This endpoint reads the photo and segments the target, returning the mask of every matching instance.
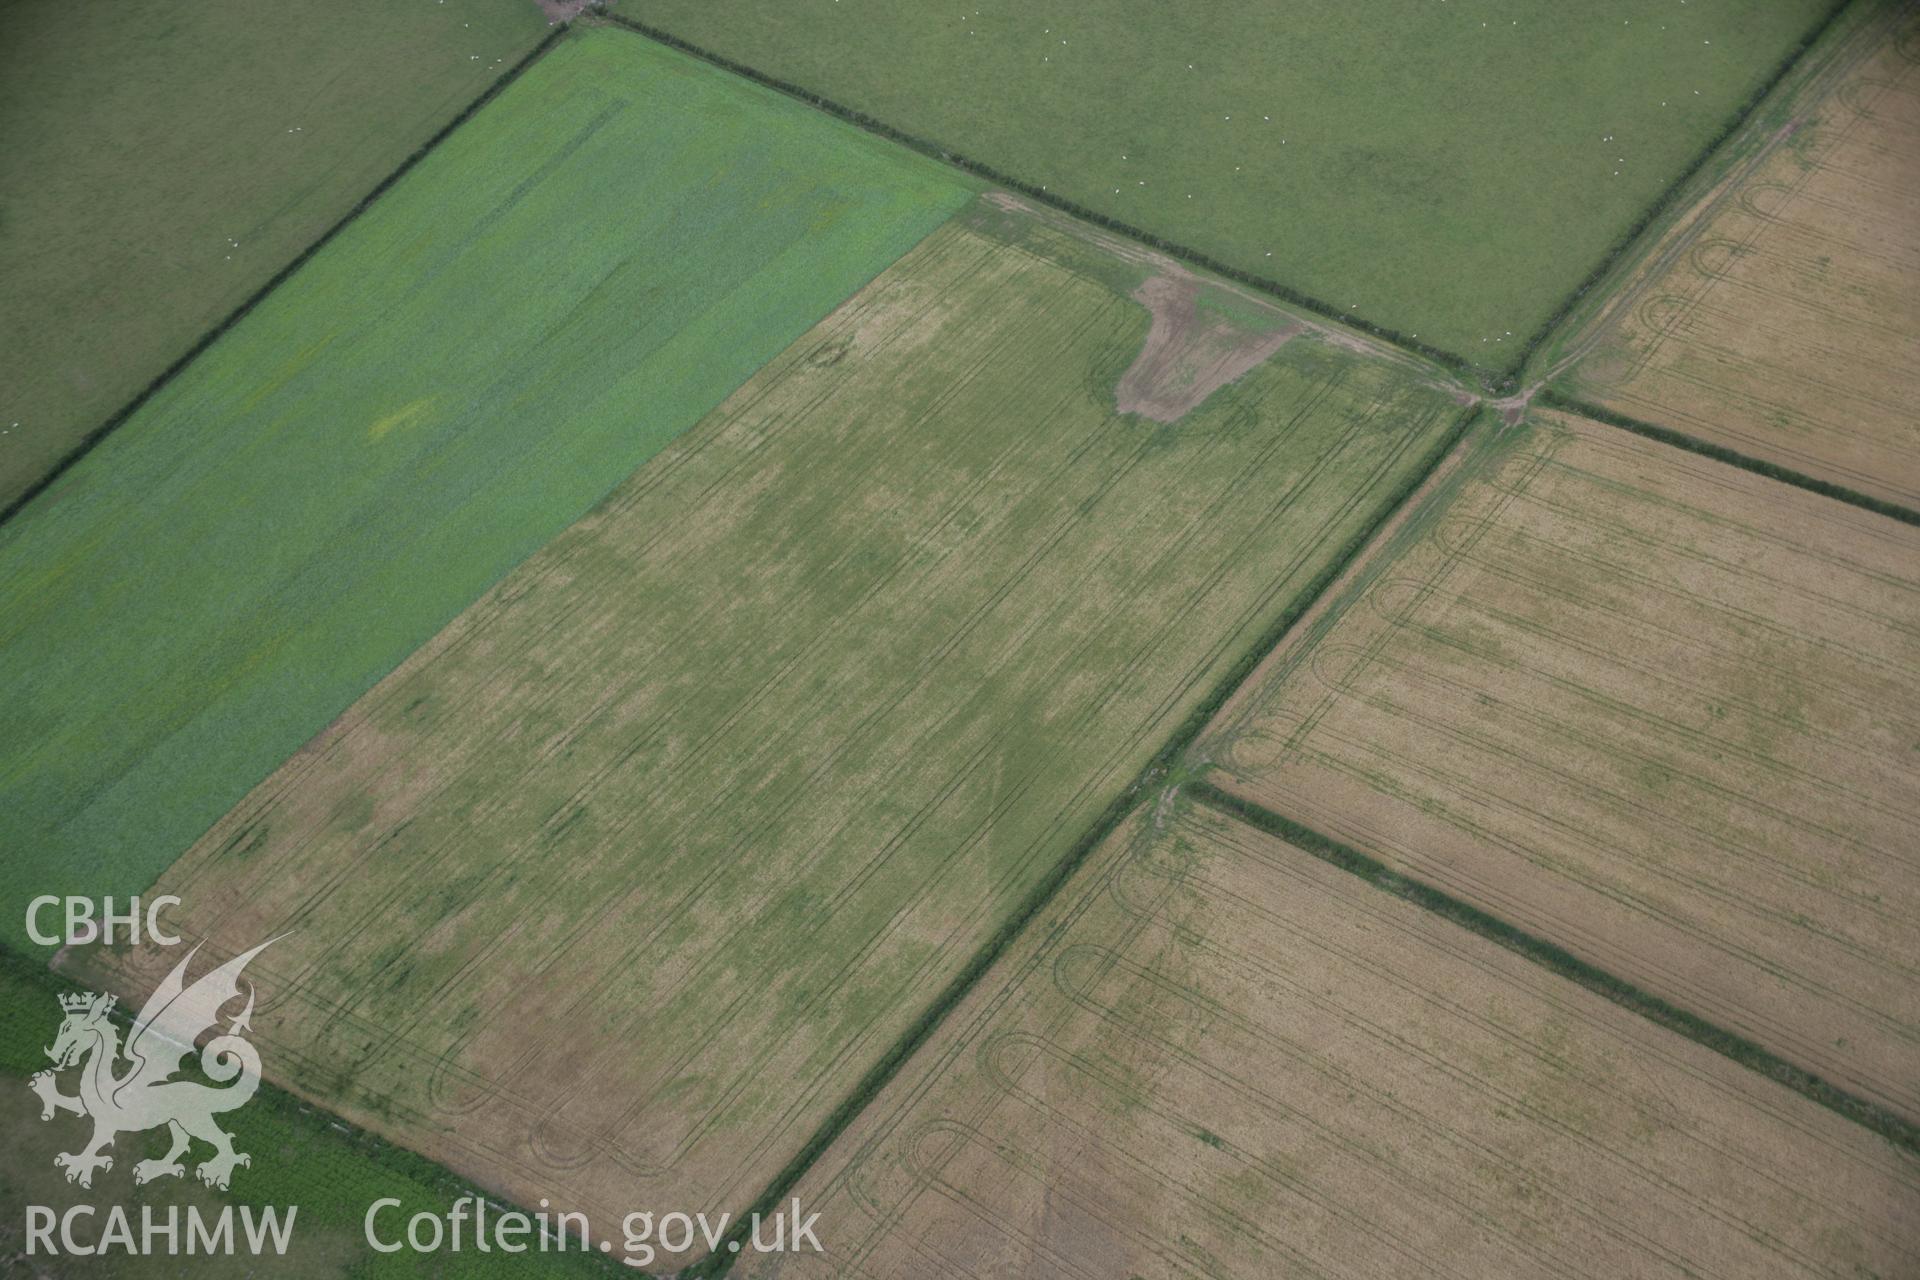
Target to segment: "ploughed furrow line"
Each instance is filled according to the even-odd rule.
[[[745,1261],[748,1277],[1048,1277],[1417,1273],[1452,1277],[1645,1274],[1902,1273],[1920,1259],[1920,1235],[1901,1208],[1920,1185],[1920,1158],[1499,945],[1330,865],[1323,852],[1187,800],[1142,805],[1103,842],[800,1183],[796,1193],[837,1228],[823,1258]],[[1213,802],[1245,807],[1199,783]]]
[[[1275,634],[1466,427],[1450,395],[1394,362],[1361,360],[1291,320],[1149,255],[1119,254],[1015,208],[986,200],[922,242],[457,619],[228,814],[159,881],[183,899],[182,925],[216,954],[291,929],[257,964],[267,1060],[300,1063],[293,1085],[523,1202],[545,1197],[610,1222],[639,1202],[736,1213],[794,1177],[951,1003],[1137,793],[1142,772],[1183,746]],[[1115,389],[1143,349],[1160,278],[1195,306],[1163,366],[1175,378],[1241,342],[1275,353],[1171,422],[1115,412]],[[162,956],[74,956],[105,981],[138,983]]]
[[[1410,517],[1416,532],[1331,607],[1314,643],[1284,646],[1196,744],[1192,760],[1223,793],[1307,825],[1388,868],[1510,924],[1730,1035],[1843,1099],[1870,1107],[1882,1127],[1920,1115],[1920,969],[1915,908],[1920,905],[1920,790],[1907,758],[1920,730],[1920,535],[1907,526],[1663,449],[1586,421],[1542,413],[1474,458],[1462,482]]]

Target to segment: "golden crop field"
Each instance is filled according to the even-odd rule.
[[[933,234],[491,591],[260,786],[161,877],[155,891],[181,895],[181,927],[218,955],[285,933],[258,962],[262,1056],[288,1086],[525,1204],[544,1197],[604,1220],[637,1205],[743,1210],[982,947],[1065,861],[1151,758],[1451,440],[1463,409],[1401,362],[1361,358],[1305,326],[1144,253],[1118,257],[1041,218],[988,202]],[[1244,367],[1248,350],[1266,360],[1208,398],[1205,389]]]
[[[1397,542],[1256,674],[1194,747],[1222,789],[1315,829],[1563,948],[1905,1117],[1920,1115],[1920,779],[1920,529],[1582,419],[1549,415],[1491,439],[1410,521]]]
[[[1920,1161],[1809,1101],[1279,839],[1207,809],[1178,802],[1147,809],[1113,835],[802,1183],[798,1195],[839,1228],[824,1256],[746,1269],[785,1280],[1013,1276],[1086,1280],[1234,1275],[1516,1277],[1905,1275],[1920,1267]]]
[[[1572,372],[1568,388],[1606,407],[1874,497],[1920,507],[1920,246],[1913,234],[1920,197],[1920,11],[1906,5],[1861,35],[1864,46],[1820,100],[1773,136],[1766,157],[1716,196],[1700,222],[1655,259],[1657,271]]]

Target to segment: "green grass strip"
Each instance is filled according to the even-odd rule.
[[[1920,510],[1893,503],[1730,449],[1548,389],[1541,390],[1533,403],[1578,415],[1790,485],[1911,525],[1920,526]]]
[[[1793,1064],[1755,1042],[1673,1004],[1612,973],[1584,961],[1567,950],[1430,885],[1402,875],[1367,854],[1201,779],[1186,785],[1184,793],[1209,808],[1287,842],[1386,891],[1508,949],[1570,981],[1773,1080],[1914,1153],[1920,1154],[1920,1128],[1905,1118]]]

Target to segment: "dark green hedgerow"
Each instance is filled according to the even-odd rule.
[[[1281,839],[1393,895],[1424,908],[1539,965],[1631,1011],[1778,1082],[1908,1150],[1920,1154],[1920,1126],[1787,1061],[1758,1044],[1671,1003],[1581,959],[1552,942],[1525,931],[1432,886],[1397,873],[1378,860],[1350,846],[1201,780],[1187,784],[1183,794],[1225,815]]]
[[[734,1226],[727,1239],[743,1242],[753,1213],[773,1213],[806,1171],[886,1085],[1080,867],[1142,801],[1148,799],[1172,778],[1177,761],[1219,710],[1315,602],[1334,584],[1385,523],[1440,465],[1479,417],[1479,408],[1470,408],[1430,447],[1428,455],[1399,489],[1381,502],[1372,520],[1348,539],[1324,569],[1305,586],[1184,719],[1135,779],[1103,809],[1089,829],[888,1050],[867,1072]],[[723,1246],[684,1274],[690,1277],[712,1277],[726,1273],[736,1256]]]
[[[137,412],[147,402],[279,287],[466,121],[529,68],[567,32],[564,23],[555,28],[362,197],[358,202],[256,290],[191,344],[188,349],[99,426],[91,431],[0,512],[0,525],[4,525]]]
[[[1282,283],[1235,268],[1200,251],[1103,214],[947,148],[904,131],[887,122],[624,15],[597,9],[597,13],[610,23],[707,62],[726,71],[806,103],[859,128],[1085,221],[1118,233],[1198,268],[1256,289],[1294,306],[1366,333],[1462,373],[1473,373],[1477,367],[1463,357],[1396,330],[1370,322]]]
[[[598,10],[607,21],[804,102],[856,126],[1095,225],[1107,228],[1210,272],[1257,289],[1298,308],[1323,316],[1424,356],[1458,372],[1479,376],[1497,393],[1511,390],[1525,365],[1565,319],[1634,246],[1645,232],[1673,208],[1693,179],[1747,123],[1854,0],[1837,0],[1789,49],[1734,112],[1634,222],[1622,231],[1586,276],[1520,348],[1508,369],[1489,371],[1454,352],[1423,342],[1400,330],[1373,323],[1283,283],[1226,264],[1194,248],[1108,216],[830,98],[626,15]]]
[[[1535,353],[1552,337],[1554,331],[1584,300],[1590,291],[1599,285],[1650,227],[1670,212],[1690,184],[1724,146],[1728,144],[1856,0],[1838,0],[1783,57],[1757,87],[1635,221],[1615,241],[1589,273],[1522,345],[1513,364],[1502,374],[1497,391],[1517,390],[1517,379]]]
[[[1751,456],[1545,388],[1536,398],[1535,403],[1578,415],[1790,485],[1912,525],[1920,525],[1920,511],[1896,504]]]

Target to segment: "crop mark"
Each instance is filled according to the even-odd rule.
[[[1902,49],[1920,29],[1910,6],[1888,5],[1849,34],[1836,55],[1798,90],[1795,119],[1754,150],[1642,264],[1624,290],[1591,317],[1546,376],[1570,375],[1549,394],[1587,416],[1911,523],[1920,485],[1913,472],[1920,446],[1908,410],[1916,392],[1910,349],[1919,338],[1909,301],[1920,278],[1920,262],[1894,231],[1907,225],[1920,174],[1913,166],[1911,115],[1920,83]],[[1597,346],[1597,360],[1583,367],[1573,363]]]

